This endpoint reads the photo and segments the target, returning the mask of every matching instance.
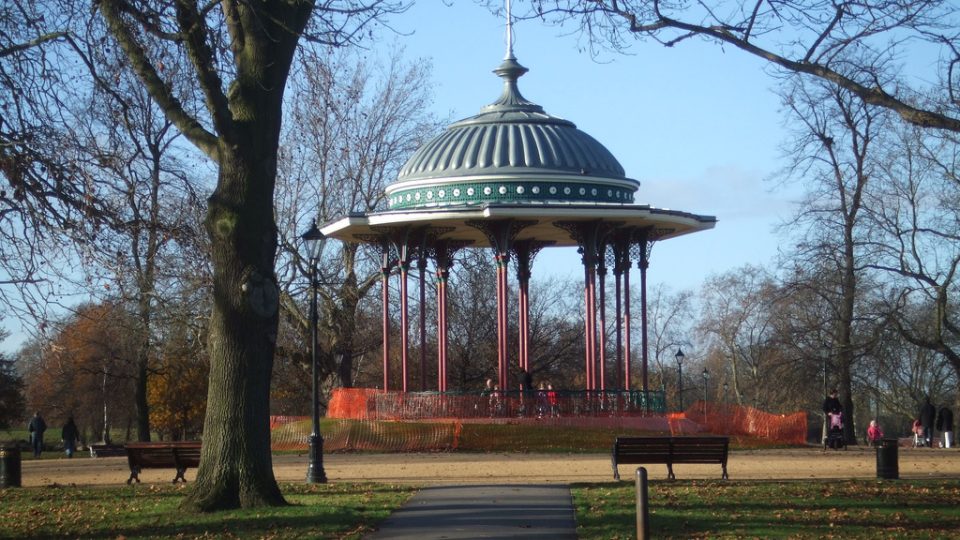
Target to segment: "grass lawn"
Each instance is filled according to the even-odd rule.
[[[247,538],[296,539],[304,538],[359,539],[412,496],[417,488],[409,486],[369,484],[334,484],[321,485],[281,484],[281,489],[290,505],[286,507],[231,511],[205,514],[185,512],[178,508],[187,488],[167,484],[96,488],[54,487],[0,490],[0,539],[79,538],[172,539],[177,538]]]
[[[650,533],[653,538],[864,538],[908,538],[915,539],[956,538],[960,527],[960,481],[896,481],[855,480],[851,481],[740,482],[736,481],[703,481],[697,482],[651,481],[648,488]],[[617,483],[579,484],[572,486],[578,524],[579,538],[604,540],[636,538],[635,485],[633,481]]]

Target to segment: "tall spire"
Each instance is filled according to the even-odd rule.
[[[506,54],[503,60],[515,60],[513,49],[513,30],[512,25],[511,2],[510,0],[506,0]]]

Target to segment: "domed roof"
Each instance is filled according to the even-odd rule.
[[[542,204],[547,203],[613,203],[630,204],[640,183],[626,177],[623,168],[609,150],[570,121],[549,115],[538,105],[525,99],[518,90],[517,79],[528,71],[509,55],[494,72],[504,80],[504,92],[495,102],[482,108],[479,114],[454,123],[441,134],[418,149],[402,168],[396,181],[385,189],[391,209],[481,204],[493,202]]]

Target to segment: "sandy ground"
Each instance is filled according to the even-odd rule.
[[[423,485],[450,484],[560,483],[613,481],[609,456],[598,454],[480,454],[458,453],[384,454],[353,453],[324,455],[324,468],[331,483],[360,481],[413,483]],[[731,480],[775,480],[876,478],[876,453],[874,449],[851,447],[846,450],[824,452],[817,448],[744,451],[733,451],[729,457],[728,470]],[[125,458],[87,458],[34,460],[25,456],[22,466],[22,482],[25,487],[57,484],[96,485],[123,484],[130,475]],[[927,478],[960,478],[960,449],[898,448],[900,479]],[[274,471],[278,480],[296,482],[304,479],[307,467],[306,455],[274,455]],[[716,465],[676,465],[674,469],[678,479],[720,479],[720,467]],[[173,479],[174,470],[146,470],[140,474],[144,483],[165,483]],[[650,479],[666,479],[666,467],[662,465],[646,465]],[[636,465],[622,465],[619,470],[624,480],[632,480]],[[195,470],[187,472],[188,481],[195,479]]]

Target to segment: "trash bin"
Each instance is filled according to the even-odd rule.
[[[0,446],[0,488],[13,487],[21,487],[21,454],[18,446],[12,445],[10,446]]]
[[[899,479],[898,458],[898,439],[882,439],[881,444],[876,448],[877,477],[883,479]]]

